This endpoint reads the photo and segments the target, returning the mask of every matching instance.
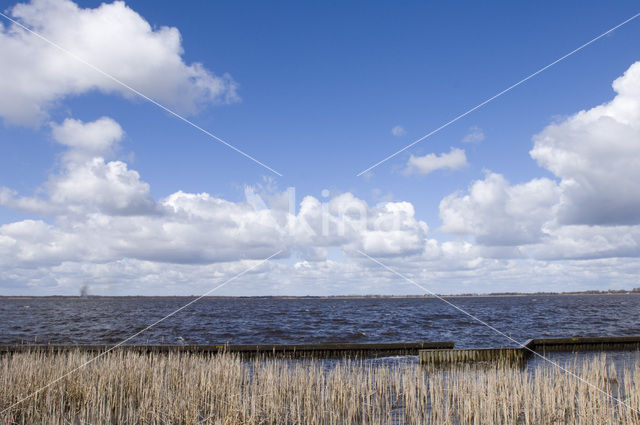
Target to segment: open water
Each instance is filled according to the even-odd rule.
[[[293,298],[204,298],[126,343],[131,344],[260,344],[346,342],[368,343],[391,342],[454,341],[457,348],[515,346],[515,343],[440,300],[433,298]],[[30,343],[47,344],[116,344],[179,308],[194,299],[187,297],[0,297],[0,344]],[[537,337],[603,336],[640,335],[640,295],[605,295],[466,297],[447,298],[450,302],[520,342]]]

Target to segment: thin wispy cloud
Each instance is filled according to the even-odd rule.
[[[473,126],[469,128],[467,133],[462,140],[463,143],[479,143],[485,140],[485,135],[483,130],[477,126]]]
[[[400,125],[395,125],[391,130],[391,134],[396,137],[399,137],[403,136],[407,134],[405,129],[404,127]]]

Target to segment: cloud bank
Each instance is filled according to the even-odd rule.
[[[555,180],[541,178],[511,186],[501,174],[488,173],[484,179],[472,183],[466,192],[460,192],[449,195],[440,203],[440,214],[445,232],[471,236],[476,243],[487,247],[503,245],[519,246],[518,251],[530,257],[547,260],[628,257],[637,258],[640,254],[640,195],[636,189],[640,176],[640,62],[636,62],[620,77],[614,81],[613,88],[616,94],[612,101],[581,111],[549,125],[533,137],[534,145],[529,154],[537,163],[555,175]]]
[[[149,184],[143,181],[138,173],[122,161],[108,159],[123,134],[121,127],[111,118],[104,117],[88,123],[70,119],[52,127],[53,138],[66,148],[60,170],[50,176],[36,196],[22,196],[7,187],[0,188],[0,205],[33,214],[54,217],[53,223],[38,219],[0,225],[0,263],[4,266],[14,265],[61,264],[65,262],[112,262],[123,258],[173,264],[206,264],[247,259],[257,260],[268,257],[278,250],[289,252],[295,249],[310,260],[325,259],[327,247],[338,246],[351,250],[361,249],[379,256],[397,256],[420,252],[428,228],[425,223],[416,219],[413,205],[405,202],[389,202],[373,207],[347,192],[324,202],[310,196],[304,197],[298,207],[298,213],[291,213],[287,192],[267,194],[264,199],[256,194],[253,188],[247,187],[245,202],[232,202],[204,193],[187,193],[179,191],[157,201],[151,197]]]
[[[640,195],[636,188],[640,175],[640,61],[613,82],[614,99],[547,125],[534,137],[530,156],[552,175],[515,183],[494,170],[439,202],[440,227],[435,235],[410,202],[381,202],[373,206],[349,191],[321,199],[306,195],[290,204],[291,192],[275,188],[246,186],[244,200],[232,201],[207,193],[176,192],[154,199],[149,183],[126,162],[114,157],[125,131],[112,117],[102,117],[88,122],[72,119],[50,124],[51,138],[64,149],[56,168],[34,193],[20,193],[9,187],[0,187],[0,205],[30,217],[0,225],[0,280],[4,293],[75,293],[89,279],[93,293],[198,293],[281,250],[278,260],[255,269],[239,282],[238,294],[413,293],[417,290],[357,253],[362,250],[438,293],[510,290],[563,290],[592,285],[636,286],[640,265]],[[36,0],[13,7],[10,15],[84,59],[152,97],[187,113],[195,113],[203,104],[236,102],[236,85],[228,75],[217,76],[197,63],[185,64],[179,30],[166,27],[155,28],[121,1],[91,9],[79,7],[71,1]],[[49,113],[67,98],[94,91],[132,97],[129,91],[14,25],[0,26],[0,54],[3,58],[0,79],[0,115],[7,124],[39,125],[49,118]],[[409,157],[405,173],[427,175],[438,170],[458,170],[468,165],[464,149],[452,148],[449,152]],[[479,142],[485,137],[481,129],[472,128],[462,142]]]
[[[374,206],[346,191],[325,199],[305,195],[292,206],[288,191],[246,186],[244,201],[232,202],[210,194],[179,191],[157,200],[150,196],[150,185],[123,161],[113,159],[113,153],[125,132],[116,121],[105,116],[89,123],[71,119],[50,126],[53,139],[65,148],[57,171],[52,173],[35,195],[22,195],[7,187],[0,188],[0,205],[36,216],[30,219],[0,225],[0,281],[17,292],[29,287],[60,292],[73,286],[72,294],[90,277],[99,287],[92,291],[131,291],[135,293],[183,293],[234,273],[281,250],[280,259],[251,272],[238,291],[246,293],[320,294],[325,293],[416,293],[416,288],[408,287],[358,253],[363,250],[439,293],[509,290],[563,290],[575,288],[637,286],[637,274],[640,270],[640,200],[635,189],[640,161],[640,90],[640,63],[636,63],[614,82],[615,97],[611,101],[553,123],[534,136],[531,157],[554,175],[511,184],[502,174],[488,171],[483,178],[443,198],[439,205],[442,237],[433,236],[426,222],[419,219],[411,202],[382,202]],[[426,172],[467,162],[454,147],[449,154],[427,155],[422,162],[414,160],[414,168]]]

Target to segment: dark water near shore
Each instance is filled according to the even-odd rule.
[[[443,302],[432,298],[380,298],[348,299],[204,298],[131,340],[126,344],[260,344],[350,342],[366,343],[387,342],[454,341],[457,347],[487,347],[512,346],[516,344]],[[115,344],[141,330],[192,300],[188,297],[98,297],[0,298],[0,344],[29,343],[76,344]],[[451,302],[520,342],[537,337],[640,335],[640,295],[576,295],[572,296],[531,296],[448,298]]]

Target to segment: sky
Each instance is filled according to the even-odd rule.
[[[94,295],[200,295],[222,284],[212,295],[308,295],[387,294],[521,292],[623,289],[640,288],[640,80],[640,16],[373,168],[377,163],[640,12],[635,2],[361,2],[195,2],[143,1],[102,3],[95,1],[35,0],[23,3],[0,1],[1,11],[37,35],[0,16],[0,295],[76,295],[85,284]]]

